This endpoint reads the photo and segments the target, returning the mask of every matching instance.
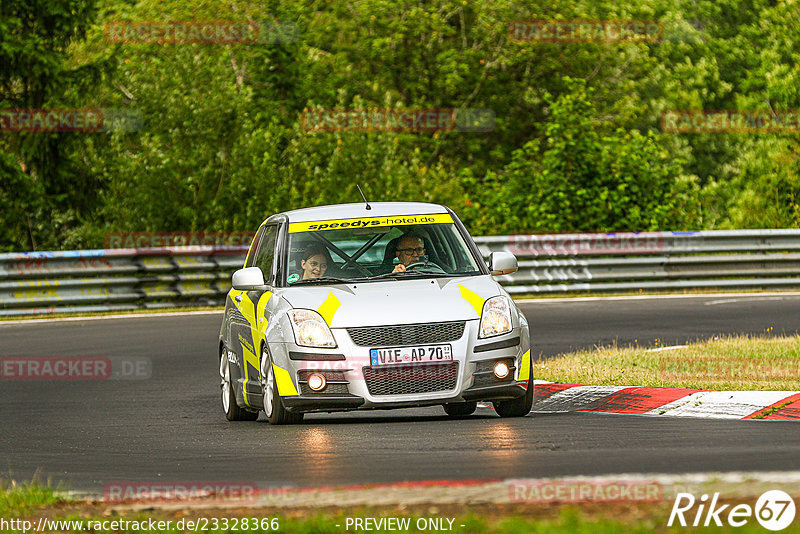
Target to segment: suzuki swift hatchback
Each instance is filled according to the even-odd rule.
[[[508,252],[493,252],[488,267],[459,218],[446,206],[421,203],[362,203],[308,208],[272,215],[259,227],[242,268],[234,273],[219,336],[219,367],[223,408],[228,420],[255,420],[262,409],[272,425],[299,422],[305,412],[329,412],[362,409],[382,409],[442,405],[449,416],[465,416],[474,412],[478,401],[490,401],[500,416],[511,417],[528,415],[533,398],[528,322],[501,285],[490,275],[516,272],[517,259]]]

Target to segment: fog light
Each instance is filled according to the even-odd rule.
[[[308,378],[308,387],[314,391],[320,391],[324,390],[327,384],[324,376],[320,374],[311,374]]]
[[[495,364],[494,369],[494,375],[499,379],[505,379],[508,375],[510,370],[508,366],[505,362],[500,361]]]

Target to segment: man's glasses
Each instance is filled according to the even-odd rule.
[[[403,253],[407,253],[424,254],[426,248],[422,247],[416,247],[418,248],[413,248],[397,249],[397,251]]]

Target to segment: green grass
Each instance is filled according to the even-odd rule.
[[[521,516],[509,517],[496,520],[489,520],[468,516],[456,517],[452,525],[452,532],[456,534],[606,534],[629,533],[633,534],[659,532],[686,532],[686,527],[665,527],[669,511],[662,511],[657,517],[639,518],[633,523],[622,518],[606,517],[588,517],[577,508],[570,507],[561,510],[555,518],[547,519],[532,519]],[[335,517],[320,515],[307,518],[289,518],[279,515],[279,530],[248,529],[204,530],[206,532],[243,532],[273,534],[277,532],[288,534],[336,534],[368,531],[345,526],[345,517],[337,514]],[[761,533],[765,531],[752,517],[744,527],[702,528],[703,532]],[[416,525],[417,516],[410,516],[411,521],[409,530],[395,530],[375,529],[368,532],[444,532],[448,530],[418,529]],[[172,528],[163,530],[142,528],[141,530],[118,530],[115,532],[171,532],[180,533],[174,525],[176,520],[172,519]],[[796,521],[782,532],[787,534],[800,532],[800,524]],[[84,518],[84,526],[89,521],[111,521],[118,518]],[[146,522],[146,516],[141,515],[131,519]],[[66,530],[61,532],[86,532],[85,528],[80,530]],[[260,513],[253,513],[250,517],[261,517]],[[76,515],[70,519],[81,519]]]
[[[39,508],[53,505],[63,501],[55,493],[53,489],[46,486],[35,483],[18,484],[14,482],[4,482],[0,481],[0,517],[18,516],[29,513]]]
[[[800,390],[800,336],[769,337],[731,336],[690,344],[686,347],[656,351],[651,348],[632,347],[628,348],[604,347],[568,354],[534,363],[533,376],[543,380],[594,385],[621,385],[689,388],[719,390]]]
[[[454,518],[452,533],[457,534],[551,534],[567,532],[577,534],[647,533],[652,532],[684,532],[685,528],[677,527],[667,528],[666,523],[671,507],[671,500],[653,504],[593,503],[580,507],[574,504],[558,505],[549,504],[533,505],[525,511],[497,505],[487,505],[479,509],[483,517],[478,516],[465,504],[458,513],[420,504],[416,510],[389,507],[379,508],[358,508],[346,510],[287,509],[278,511],[250,509],[206,510],[185,510],[177,513],[156,510],[128,515],[109,511],[105,505],[86,501],[72,501],[57,497],[53,490],[37,484],[18,485],[7,484],[0,487],[0,517],[7,519],[28,518],[35,525],[39,517],[46,517],[52,520],[83,520],[84,529],[64,531],[69,532],[84,532],[88,522],[122,520],[145,522],[149,519],[172,521],[173,528],[162,532],[177,532],[174,526],[179,519],[238,517],[255,518],[278,517],[280,528],[276,532],[298,534],[329,534],[364,531],[345,528],[347,517],[407,517],[411,519],[411,528],[400,532],[438,532],[434,530],[416,529],[417,518]],[[703,528],[702,531],[748,533],[765,531],[755,520],[751,519],[743,528]],[[796,521],[782,533],[800,533],[800,521]],[[275,531],[254,528],[227,531],[275,533]],[[398,532],[386,530],[373,530],[372,532]],[[116,532],[136,532],[123,529]],[[214,533],[222,530],[207,530]]]

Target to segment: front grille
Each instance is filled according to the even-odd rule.
[[[452,361],[444,363],[423,364],[383,367],[363,367],[363,373],[369,393],[374,396],[418,394],[453,390],[456,385],[458,374],[458,361]]]
[[[462,337],[465,326],[465,321],[439,323],[370,327],[348,328],[347,331],[353,341],[356,345],[368,347],[393,346],[439,343],[454,341]]]
[[[484,360],[476,363],[476,369],[474,375],[474,379],[472,387],[480,387],[485,386],[500,385],[513,382],[514,378],[515,368],[513,359],[505,358],[501,359]],[[499,361],[503,361],[509,366],[510,370],[509,375],[502,380],[497,378],[493,373],[494,365]]]

